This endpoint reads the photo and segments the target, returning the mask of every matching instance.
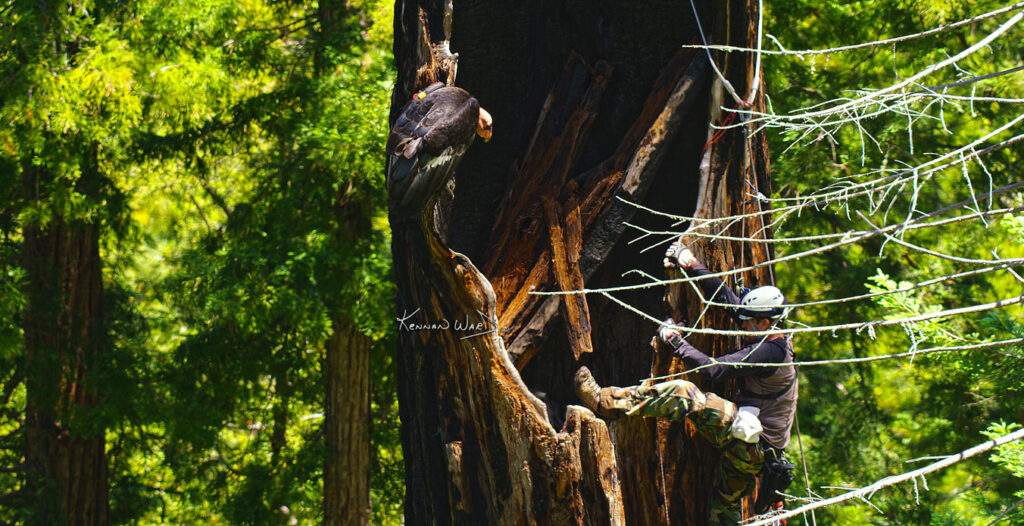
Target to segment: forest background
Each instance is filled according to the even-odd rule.
[[[0,3],[0,453],[0,523],[45,523],[59,511],[46,504],[50,489],[34,469],[31,439],[39,406],[61,406],[60,370],[38,352],[50,326],[63,328],[74,357],[86,357],[83,410],[66,415],[71,436],[102,436],[111,522],[150,524],[288,524],[321,522],[332,414],[325,406],[330,354],[359,339],[370,349],[369,398],[372,524],[400,524],[404,486],[392,356],[396,333],[383,167],[392,82],[392,5],[387,1],[353,0],[336,4],[249,1]],[[836,487],[857,487],[920,465],[910,460],[957,452],[1024,423],[1024,353],[1019,345],[891,360],[801,368],[800,436],[789,449],[798,462],[794,495],[832,496]],[[1024,97],[1024,73],[1017,71],[965,85],[957,92],[991,99],[942,107],[908,131],[907,117],[884,113],[863,125],[877,143],[848,126],[830,140],[802,141],[793,133],[770,133],[774,197],[799,197],[874,167],[916,165],[1002,126],[1021,110],[1010,98]],[[857,500],[816,512],[821,524],[1024,524],[1024,447],[1012,444],[914,482],[877,493],[870,504]],[[849,94],[849,90],[887,86],[974,44],[1004,20],[996,18],[896,44],[809,56],[771,55],[764,57],[765,86],[777,114]],[[867,0],[858,2],[765,2],[764,28],[789,49],[819,49],[916,33],[1001,7],[1000,2]],[[797,302],[846,297],[964,270],[964,265],[878,240],[777,265],[778,284]],[[871,357],[925,347],[1024,337],[1020,306],[918,323],[897,330],[803,334],[795,340],[799,360]],[[866,301],[794,310],[793,323],[813,326],[902,317],[1024,295],[1022,280],[1004,269]],[[914,233],[913,243],[966,258],[1024,257],[1024,215],[1008,214]],[[919,192],[918,207],[929,211],[963,199],[965,182],[980,192],[1023,180],[1019,146],[992,151],[980,164],[944,169]],[[1016,68],[1024,62],[1019,25],[986,49],[927,79],[933,85]],[[87,327],[61,326],[61,275],[55,256],[67,268],[101,261],[88,288],[93,314]],[[778,238],[837,233],[866,228],[862,220],[835,207],[789,219],[776,233]],[[1003,208],[1023,205],[1019,190],[996,197]],[[777,247],[777,256],[814,247],[800,242]]]

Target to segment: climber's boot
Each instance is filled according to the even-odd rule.
[[[577,372],[575,376],[575,389],[578,396],[584,405],[596,413],[606,418],[614,418],[623,415],[634,406],[635,394],[633,390],[614,387],[608,387],[602,388],[596,381],[587,367],[583,366]]]

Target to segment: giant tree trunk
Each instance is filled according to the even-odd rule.
[[[32,524],[82,525],[102,525],[108,522],[107,483],[104,428],[97,410],[99,403],[98,359],[105,341],[98,225],[94,223],[54,217],[44,224],[26,225],[24,229],[24,263],[27,274],[27,304],[24,326],[26,357],[26,452],[29,510]],[[23,174],[28,200],[45,199],[39,192],[52,184],[45,170],[26,164]],[[96,174],[85,167],[78,186],[86,187],[95,183]],[[91,195],[89,188],[78,188],[79,192]]]
[[[589,365],[602,384],[631,385],[653,375],[679,370],[664,350],[653,353],[648,344],[657,326],[618,305],[617,299],[661,318],[696,306],[676,288],[666,305],[664,287],[623,291],[610,298],[599,296],[537,296],[529,292],[601,287],[641,282],[622,273],[634,268],[657,275],[663,250],[627,244],[626,221],[660,231],[670,227],[669,220],[637,211],[623,199],[674,214],[716,217],[748,208],[747,188],[769,193],[763,137],[729,131],[711,145],[711,120],[721,121],[722,88],[702,51],[682,50],[679,45],[700,41],[689,2],[506,2],[399,0],[396,6],[395,56],[399,74],[393,99],[393,118],[416,89],[433,80],[456,81],[494,115],[494,141],[473,144],[457,173],[454,198],[410,221],[393,220],[393,255],[398,288],[399,348],[396,356],[406,475],[406,520],[411,524],[704,524],[717,455],[680,422],[622,418],[608,423],[576,405],[571,376],[581,364]],[[756,37],[757,3],[751,0],[707,1],[698,2],[701,21],[712,42],[752,47]],[[699,246],[711,267],[724,268],[765,260],[763,248],[716,242]],[[750,57],[714,55],[718,66],[742,96],[756,83]],[[727,338],[708,338],[696,343],[717,354],[731,345]],[[752,233],[750,221],[729,226],[732,233]],[[730,385],[703,386],[729,395]]]
[[[328,456],[325,463],[324,480],[324,524],[331,526],[362,526],[370,523],[370,442],[369,438],[370,390],[370,339],[348,323],[336,319],[333,333],[328,341],[323,374],[326,394],[324,423]]]

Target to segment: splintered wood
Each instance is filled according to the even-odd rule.
[[[662,70],[640,112],[611,157],[576,177],[570,178],[574,160],[612,70],[602,62],[591,68],[577,55],[571,55],[561,77],[547,97],[533,138],[516,173],[513,188],[500,210],[492,238],[496,249],[484,271],[493,282],[498,300],[501,335],[508,344],[509,354],[520,370],[538,353],[549,336],[549,323],[561,312],[572,353],[577,361],[583,353],[592,352],[589,309],[585,295],[539,296],[530,292],[579,290],[618,240],[634,208],[613,199],[617,196],[638,201],[643,198],[685,113],[697,98],[707,67],[702,55],[680,50]],[[569,115],[560,121],[558,115]]]
[[[419,498],[407,503],[409,516],[453,524],[524,524],[521,517],[529,517],[539,524],[624,524],[622,494],[615,471],[614,449],[605,423],[588,410],[572,409],[567,414],[567,425],[560,433],[551,426],[545,406],[528,390],[506,353],[503,342],[495,331],[467,332],[442,330],[400,333],[403,347],[398,358],[400,385],[406,406],[402,418],[414,446],[408,449],[407,468]],[[450,320],[481,317],[489,328],[496,324],[495,297],[489,283],[468,259],[446,248],[424,219],[423,223],[396,225],[396,256],[408,263],[411,256],[430,265],[404,265],[396,277],[414,304],[422,307],[424,320]],[[544,496],[544,506],[535,503],[535,493]]]
[[[707,109],[693,106],[709,102],[710,70],[705,53],[676,48],[694,29],[674,23],[659,33],[642,24],[630,36],[653,36],[641,58],[658,57],[641,68],[623,60],[613,100],[609,85],[614,69],[590,43],[614,42],[613,23],[578,12],[572,31],[593,27],[595,38],[567,39],[563,49],[542,38],[528,41],[472,38],[499,29],[481,22],[521,12],[511,3],[496,12],[481,2],[457,25],[464,33],[452,39],[450,0],[396,1],[395,61],[398,72],[391,119],[426,79],[454,80],[457,55],[447,54],[448,41],[493,46],[501,60],[543,66],[545,73],[564,65],[555,82],[546,74],[525,83],[524,98],[506,106],[505,121],[510,123],[498,161],[478,164],[488,176],[507,176],[509,183],[500,185],[497,215],[488,208],[484,222],[475,206],[461,210],[472,217],[468,247],[485,260],[479,268],[441,241],[428,218],[392,221],[392,246],[399,315],[428,328],[400,330],[395,358],[406,475],[405,521],[417,524],[705,524],[719,455],[696,438],[684,422],[623,417],[608,423],[574,403],[570,384],[577,360],[600,345],[586,360],[610,369],[624,364],[608,345],[606,330],[592,331],[591,311],[604,322],[613,319],[597,309],[607,302],[580,294],[538,295],[531,292],[580,290],[604,262],[619,264],[610,254],[636,209],[616,198],[643,203],[667,151],[678,145],[697,158],[708,124]],[[753,187],[768,190],[767,167],[760,155],[742,157],[742,133],[732,133],[713,146],[703,188],[723,190],[705,195],[732,208],[743,200],[743,170],[754,171]],[[713,31],[725,43],[750,47],[749,14],[756,13],[756,1],[731,1],[700,4],[718,22]],[[745,59],[735,58],[721,65],[737,89],[745,89]],[[484,322],[482,331],[432,330],[430,325],[470,319]],[[665,374],[674,365],[668,348],[654,354],[651,375]],[[475,79],[480,96],[509,97],[505,86],[493,86],[479,75]],[[550,383],[527,386],[519,372],[535,356],[551,368],[530,367],[526,375]],[[492,196],[460,183],[461,197],[470,200]],[[687,141],[672,141],[685,119],[699,129],[686,132]],[[539,112],[530,94],[548,93]],[[711,262],[726,266],[736,258],[730,254]],[[655,83],[641,85],[635,79],[652,77],[661,69]],[[479,73],[490,58],[462,71]],[[563,30],[562,22],[552,20],[550,30]],[[681,22],[680,5],[670,9]],[[626,322],[613,328],[637,329]],[[605,116],[616,125],[605,130]],[[566,49],[579,49],[589,60]],[[489,240],[479,234],[490,227]]]
[[[538,336],[537,345],[521,345],[509,350],[519,369],[539,350],[546,326],[530,331],[529,323],[539,308],[552,314],[559,309],[557,299],[541,307],[549,298],[529,294],[533,291],[570,290],[582,289],[583,279],[578,264],[583,232],[579,206],[559,210],[550,196],[559,196],[559,202],[575,201],[576,183],[566,181],[596,114],[596,109],[612,72],[611,66],[603,61],[591,66],[572,53],[561,76],[546,100],[533,138],[523,157],[524,161],[514,168],[516,183],[500,210],[493,235],[496,249],[484,270],[494,284],[500,315],[499,327],[506,342],[513,342],[516,336],[525,332]],[[588,308],[584,296],[569,296],[563,304],[574,357],[592,351]],[[538,194],[551,201],[551,209],[547,211],[537,199]]]
[[[559,207],[549,195],[541,198],[548,225],[556,282],[562,291],[581,290],[584,284],[579,265],[579,257],[582,246],[582,229],[579,210],[573,197],[567,204],[568,214],[566,214],[563,228]],[[575,359],[579,360],[581,353],[593,352],[589,311],[585,294],[563,295],[561,301],[563,317]]]

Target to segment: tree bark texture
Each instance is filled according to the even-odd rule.
[[[324,526],[364,526],[370,524],[371,510],[370,482],[372,465],[370,403],[370,372],[372,339],[361,331],[346,309],[333,305],[332,336],[327,340],[322,371],[325,391],[323,428],[327,454],[324,461],[323,498]],[[351,28],[346,28],[346,20],[352,13],[352,8],[347,0],[322,0],[317,4],[316,19],[318,27],[313,58],[314,74],[318,78],[335,67],[330,49],[347,46]],[[356,194],[350,189],[338,192],[333,208],[335,223],[333,234],[336,247],[356,247],[359,241],[372,236],[370,205],[365,196]]]
[[[392,121],[415,90],[436,79],[456,84],[472,93],[494,117],[494,139],[471,147],[456,174],[455,196],[417,220],[392,223],[400,335],[396,359],[407,487],[406,519],[409,524],[704,524],[718,457],[685,423],[625,418],[606,422],[577,405],[572,378],[579,365],[588,365],[602,385],[633,385],[649,377],[679,371],[667,350],[649,348],[656,325],[619,306],[618,300],[655,315],[694,316],[695,300],[682,289],[638,289],[603,295],[542,296],[530,293],[644,283],[631,269],[658,275],[665,245],[629,244],[637,235],[626,222],[661,231],[673,227],[669,219],[642,212],[624,201],[679,215],[719,216],[754,207],[747,194],[752,186],[769,195],[764,136],[747,139],[745,131],[727,132],[712,143],[711,121],[722,122],[723,89],[704,52],[679,46],[701,41],[689,2],[654,1],[636,5],[613,2],[504,2],[399,0],[396,5],[395,55],[398,77],[393,97]],[[752,47],[756,44],[757,2],[750,0],[704,1],[696,4],[710,42]],[[765,260],[765,247],[717,242],[698,246],[710,267],[724,269]],[[752,56],[715,54],[715,62],[742,95],[755,85]],[[735,343],[726,338],[708,338],[694,343],[718,355]],[[726,318],[716,315],[702,322],[722,328]],[[701,385],[728,395],[734,387]],[[750,221],[729,229],[752,232]]]
[[[330,526],[363,526],[369,524],[370,516],[370,414],[370,356],[371,340],[357,329],[338,319],[334,324],[333,335],[328,339],[323,373],[326,393],[324,425],[328,452],[324,475],[324,524]]]
[[[752,126],[747,125],[734,131],[716,135],[713,128],[708,129],[708,139],[701,158],[697,201],[693,216],[700,220],[752,213],[768,209],[756,199],[757,194],[771,195],[767,140],[762,132],[751,136]],[[725,270],[759,263],[773,258],[771,244],[715,240],[692,236],[683,239],[701,261],[713,270]],[[709,480],[717,463],[717,453],[703,445],[691,425],[661,422],[669,434],[680,433],[688,437],[687,443],[693,445],[683,452],[683,464],[691,468],[677,472],[679,479],[671,483],[679,487],[691,487]],[[738,95],[745,100],[751,99],[751,89],[758,89],[751,100],[751,109],[764,112],[765,102],[760,73],[754,79],[756,57],[751,54],[732,54],[717,52],[712,56]],[[756,47],[758,14],[756,2],[730,2],[729,7],[714,19],[713,32],[728,37],[718,42],[750,48]],[[731,321],[721,309],[706,309],[689,284],[675,284],[668,287],[668,299],[674,319],[695,322],[702,328],[731,327]],[[770,216],[759,216],[732,222],[721,222],[691,229],[707,234],[771,239]],[[718,109],[743,107],[731,98],[720,79],[716,78],[712,87],[711,120],[718,126],[737,122],[728,112]],[[708,335],[693,335],[689,340],[699,349],[716,356],[731,351],[740,345],[739,338]],[[726,278],[726,283],[734,288],[774,284],[770,265]],[[713,391],[730,400],[738,393],[736,381],[713,385],[694,374],[686,378],[695,382],[701,389]],[[655,370],[658,375],[680,372],[682,364],[671,361],[670,350],[660,345]],[[743,517],[751,516],[756,493],[743,501]],[[683,277],[680,271],[671,271],[668,277]]]
[[[98,376],[98,359],[106,343],[98,224],[53,216],[47,223],[27,225],[24,229],[24,264],[27,272],[28,302],[24,324],[26,359],[26,461],[28,468],[28,506],[32,524],[101,525],[108,523],[107,478],[104,427],[98,411],[101,385]],[[25,165],[24,170],[25,191],[29,200],[42,199],[41,190],[51,184],[51,178],[41,168]],[[85,187],[95,183],[96,174],[85,167],[78,186]],[[89,194],[89,188],[78,188],[81,192]]]

